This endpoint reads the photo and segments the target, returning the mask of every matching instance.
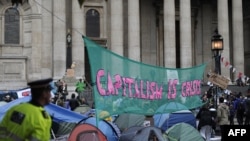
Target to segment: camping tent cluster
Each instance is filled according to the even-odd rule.
[[[88,117],[93,114],[95,110],[88,107],[86,105],[74,112],[64,108],[58,106],[53,104],[48,104],[50,105],[45,106],[46,111],[50,114],[53,119],[52,129],[52,137],[51,141],[107,141],[163,141],[183,141],[181,140],[190,141],[188,140],[202,141],[203,139],[199,133],[196,129],[196,121],[191,111],[187,110],[184,110],[172,113],[156,114],[153,117],[153,121],[155,126],[145,126],[146,117],[144,115],[130,114],[127,113],[113,116],[113,121],[109,122],[104,120],[97,122],[96,117]],[[20,98],[6,104],[0,107],[0,122],[7,111],[13,106],[22,103],[27,102],[32,98],[29,96],[25,96],[27,97]],[[164,105],[164,108],[177,108],[172,106],[170,107],[168,107],[172,104]],[[177,107],[182,105],[177,105]]]

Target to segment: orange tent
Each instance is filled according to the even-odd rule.
[[[69,139],[68,137],[68,141],[107,141],[107,139],[105,135],[96,127],[92,125],[85,123],[84,124],[80,124],[75,127],[70,134]]]

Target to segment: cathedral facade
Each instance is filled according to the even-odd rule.
[[[21,5],[16,6],[11,4],[11,0],[0,0],[0,90],[11,90],[26,87],[27,81],[43,78],[52,77],[55,81],[65,76],[67,70],[73,62],[75,71],[75,77],[80,78],[85,77],[90,82],[90,73],[88,57],[85,51],[82,35],[86,36],[100,44],[104,47],[120,55],[134,60],[153,65],[174,68],[185,68],[207,63],[207,67],[204,77],[205,81],[207,72],[214,69],[214,63],[213,54],[211,50],[211,38],[217,28],[223,39],[224,45],[224,49],[221,55],[225,61],[239,72],[250,77],[250,38],[250,2],[247,0],[86,0],[81,7],[77,0],[32,0],[26,1]],[[222,60],[221,68],[222,74],[234,81],[237,76],[229,67],[224,65]]]

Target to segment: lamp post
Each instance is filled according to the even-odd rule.
[[[216,29],[213,36],[212,35],[211,44],[211,49],[213,53],[213,57],[215,58],[215,73],[218,73],[216,74],[221,75],[221,66],[220,62],[221,58],[221,53],[223,50],[223,40],[222,36],[218,33],[218,29]],[[216,96],[215,107],[217,110],[217,103],[218,89],[219,89],[217,85],[216,87]]]
[[[66,37],[67,48],[66,53],[66,69],[70,68],[72,63],[72,46],[71,48],[72,41],[72,37],[69,31]]]

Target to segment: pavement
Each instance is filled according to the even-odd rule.
[[[221,141],[221,136],[216,136],[212,138],[210,138],[210,141]]]
[[[220,130],[219,126],[216,127],[215,136],[212,138],[210,138],[210,141],[220,141],[221,139]],[[234,125],[238,125],[237,119],[235,117],[234,120]],[[245,120],[246,119],[242,120],[245,121]]]

